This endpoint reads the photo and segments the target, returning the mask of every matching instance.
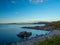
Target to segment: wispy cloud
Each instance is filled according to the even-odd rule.
[[[42,3],[46,1],[47,0],[29,0],[30,3]]]
[[[14,0],[12,0],[11,3],[14,4],[17,2]]]

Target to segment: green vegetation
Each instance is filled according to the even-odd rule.
[[[52,22],[52,24],[51,25],[57,28],[60,28],[60,21],[56,21],[58,22]]]
[[[60,35],[56,36],[51,38],[53,39],[48,39],[42,42],[34,43],[34,45],[60,45]]]
[[[60,21],[55,21],[57,22],[50,22],[52,23],[46,26],[51,27],[54,29],[60,29]]]

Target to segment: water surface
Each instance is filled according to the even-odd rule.
[[[29,29],[24,29],[20,27],[27,26],[44,26],[44,24],[0,24],[0,45],[2,43],[6,43],[11,42],[18,41],[22,40],[20,38],[16,36],[17,34],[23,31],[32,32],[32,36],[30,37],[33,37],[37,35],[35,34],[41,35],[39,34],[44,34],[49,33],[49,31],[41,30]]]

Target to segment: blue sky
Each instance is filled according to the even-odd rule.
[[[0,23],[9,23],[18,22],[19,23],[24,22],[28,22],[41,21],[53,21],[60,20],[60,0],[0,0]]]

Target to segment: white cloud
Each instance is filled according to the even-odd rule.
[[[47,0],[29,0],[30,3],[42,3]]]

